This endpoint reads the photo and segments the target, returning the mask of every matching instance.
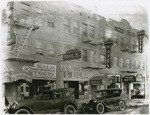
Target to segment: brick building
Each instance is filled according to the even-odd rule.
[[[75,97],[78,99],[87,99],[95,97],[94,92],[100,89],[106,89],[111,83],[115,83],[119,87],[123,89],[124,95],[126,98],[130,99],[136,95],[136,91],[134,89],[139,89],[142,94],[139,95],[145,95],[145,85],[147,80],[146,53],[146,46],[148,42],[148,39],[145,35],[144,31],[137,30],[131,27],[128,21],[123,19],[119,22],[112,20],[107,20],[103,17],[79,6],[65,2],[29,2],[9,2],[6,10],[3,10],[3,28],[6,29],[3,44],[4,42],[4,66],[3,81],[5,88],[5,94],[7,98],[17,100],[29,98],[33,98],[35,92],[48,88],[50,89],[64,87],[71,87],[75,88]],[[81,58],[76,60],[72,60],[60,61],[59,57],[66,53],[67,51],[76,49],[81,52]]]

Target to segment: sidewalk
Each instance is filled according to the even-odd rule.
[[[131,99],[133,100],[128,100],[126,104],[128,108],[129,107],[135,107],[142,106],[149,105],[149,100],[147,99]]]

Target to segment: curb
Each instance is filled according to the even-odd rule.
[[[127,107],[139,107],[144,106],[148,106],[150,104],[136,104],[134,105],[127,105]]]

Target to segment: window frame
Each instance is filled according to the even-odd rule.
[[[55,57],[55,49],[56,51],[55,47],[55,43],[53,42],[47,42],[46,47],[46,51],[47,55],[51,57]],[[48,45],[51,44],[53,45],[53,49],[48,48]],[[54,54],[50,54],[49,55],[48,50],[50,51],[54,51]]]
[[[82,23],[82,35],[83,37],[88,37],[88,25],[86,23]],[[85,29],[83,29],[83,27],[85,27]],[[85,30],[85,31],[84,31]]]
[[[69,32],[70,34],[70,19],[68,17],[64,17],[63,26],[65,32]],[[65,20],[69,21],[68,22],[68,24],[65,23]],[[67,29],[68,29],[68,30],[67,31]]]
[[[36,53],[44,53],[44,41],[40,39],[35,39],[35,45]],[[37,48],[36,42],[39,41],[41,41],[38,43],[42,43],[42,48]]]
[[[82,59],[83,61],[88,62],[88,50],[87,49],[83,49],[82,52]],[[86,53],[84,55],[84,50]]]
[[[47,27],[54,28],[55,28],[55,13],[53,12],[48,12],[47,18],[46,22],[47,20]],[[48,22],[49,22],[53,25],[52,26],[48,26]],[[53,17],[50,17],[50,15],[53,15]]]
[[[90,38],[93,38],[94,40],[95,36],[95,26],[91,25],[90,26],[89,28],[90,32]],[[92,28],[92,29],[91,30],[91,28]],[[91,37],[91,35],[92,35],[92,36]]]

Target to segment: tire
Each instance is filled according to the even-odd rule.
[[[104,103],[98,103],[96,106],[96,111],[100,114],[104,113],[105,109],[104,105],[102,104]]]
[[[120,101],[119,104],[119,110],[121,111],[125,110],[126,106],[124,101]]]
[[[18,109],[17,112],[16,110],[14,114],[31,114],[31,112],[27,109]]]
[[[64,112],[66,113],[64,114],[75,114],[76,112],[76,110],[74,106],[72,105],[67,105],[65,108]]]

